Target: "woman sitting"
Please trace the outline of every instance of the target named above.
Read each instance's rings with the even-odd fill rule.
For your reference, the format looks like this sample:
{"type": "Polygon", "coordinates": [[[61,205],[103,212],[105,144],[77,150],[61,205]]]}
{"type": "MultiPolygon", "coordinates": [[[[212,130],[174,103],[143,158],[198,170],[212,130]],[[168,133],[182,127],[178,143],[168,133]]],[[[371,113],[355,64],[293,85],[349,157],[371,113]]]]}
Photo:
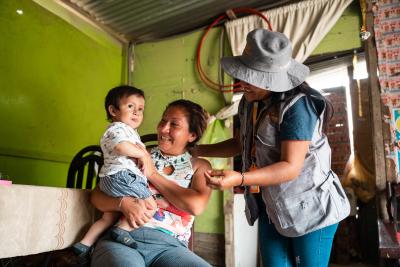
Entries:
{"type": "Polygon", "coordinates": [[[91,262],[92,266],[105,266],[109,267],[130,266],[155,266],[211,266],[206,262],[187,248],[195,215],[200,214],[205,208],[209,199],[211,191],[206,184],[204,173],[212,168],[207,160],[192,157],[188,152],[188,148],[194,145],[201,137],[206,127],[206,113],[199,105],[187,100],[177,100],[168,105],[157,127],[158,147],[153,149],[144,166],[150,174],[148,180],[152,184],[158,206],[157,212],[150,202],[130,197],[116,198],[109,197],[96,188],[93,192],[91,199],[94,206],[103,212],[116,211],[121,211],[135,229],[130,234],[137,244],[137,248],[132,248],[113,241],[107,234],[101,238],[95,247],[91,262]]]}

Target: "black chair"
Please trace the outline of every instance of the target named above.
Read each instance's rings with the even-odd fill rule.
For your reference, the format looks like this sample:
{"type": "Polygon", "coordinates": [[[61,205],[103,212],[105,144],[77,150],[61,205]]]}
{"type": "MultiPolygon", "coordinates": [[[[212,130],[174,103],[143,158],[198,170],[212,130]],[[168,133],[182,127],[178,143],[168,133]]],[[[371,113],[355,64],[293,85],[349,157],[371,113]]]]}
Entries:
{"type": "MultiPolygon", "coordinates": [[[[67,182],[66,188],[72,188],[91,189],[97,184],[98,180],[98,174],[104,162],[101,147],[97,145],[92,145],[81,149],[72,160],[68,171],[67,182]],[[86,173],[86,184],[83,188],[84,177],[86,173]]],[[[157,146],[157,134],[146,134],[141,137],[142,142],[146,145],[146,148],[152,148],[157,146]]]]}
{"type": "Polygon", "coordinates": [[[67,183],[66,187],[71,188],[92,189],[98,181],[98,174],[104,162],[103,159],[103,155],[100,146],[96,145],[92,145],[84,148],[76,154],[76,156],[72,160],[68,172],[67,183]],[[85,180],[86,180],[85,187],[83,184],[85,180]],[[84,178],[86,174],[86,178],[84,178]]]}
{"type": "Polygon", "coordinates": [[[148,134],[141,136],[141,142],[145,144],[146,148],[150,149],[157,146],[157,134],[148,134]]]}

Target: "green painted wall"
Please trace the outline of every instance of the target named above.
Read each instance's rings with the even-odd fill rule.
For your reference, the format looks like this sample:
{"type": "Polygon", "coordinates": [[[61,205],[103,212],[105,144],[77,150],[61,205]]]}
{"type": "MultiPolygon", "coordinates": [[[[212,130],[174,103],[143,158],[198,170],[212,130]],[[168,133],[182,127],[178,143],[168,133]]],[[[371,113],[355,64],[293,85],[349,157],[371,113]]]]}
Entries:
{"type": "Polygon", "coordinates": [[[350,50],[355,48],[359,48],[362,46],[361,41],[359,37],[361,26],[361,15],[360,10],[359,1],[353,1],[346,9],[343,13],[341,17],[338,21],[316,48],[311,55],[315,55],[334,52],[350,50]]]}
{"type": "Polygon", "coordinates": [[[0,119],[2,123],[0,134],[0,171],[9,176],[15,183],[58,186],[65,186],[68,164],[77,151],[87,145],[97,143],[107,122],[103,108],[103,100],[108,89],[120,83],[123,63],[121,45],[94,40],[30,0],[11,0],[9,1],[0,1],[0,30],[2,34],[0,42],[0,119]],[[16,9],[23,9],[24,15],[17,15],[16,9]]]}
{"type": "MultiPolygon", "coordinates": [[[[195,58],[196,48],[202,32],[197,32],[180,37],[163,41],[137,45],[134,49],[135,57],[135,69],[133,75],[133,84],[145,91],[146,97],[145,119],[141,129],[143,133],[154,132],[157,123],[166,105],[173,100],[183,98],[191,100],[200,104],[211,114],[216,113],[223,105],[223,99],[220,93],[206,87],[198,77],[195,67],[195,58]]],[[[219,28],[210,32],[206,42],[202,50],[202,64],[204,68],[213,80],[216,80],[217,69],[220,56],[218,50],[219,28]]]]}

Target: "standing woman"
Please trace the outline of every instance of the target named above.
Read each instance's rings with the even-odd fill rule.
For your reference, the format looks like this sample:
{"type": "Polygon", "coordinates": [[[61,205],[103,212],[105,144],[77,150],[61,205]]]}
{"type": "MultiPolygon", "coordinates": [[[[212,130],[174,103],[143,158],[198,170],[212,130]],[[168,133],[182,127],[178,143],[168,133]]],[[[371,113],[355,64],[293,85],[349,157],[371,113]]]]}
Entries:
{"type": "Polygon", "coordinates": [[[248,34],[246,48],[241,56],[223,58],[221,62],[223,69],[234,78],[239,80],[245,95],[239,104],[240,136],[236,139],[232,139],[211,145],[200,145],[193,150],[197,155],[204,156],[225,157],[242,153],[242,172],[227,170],[214,170],[206,173],[208,186],[217,189],[224,189],[245,185],[246,213],[249,224],[253,225],[259,217],[259,232],[260,248],[263,265],[270,267],[291,266],[324,267],[328,265],[332,242],[339,222],[349,215],[350,209],[349,203],[337,176],[331,169],[331,151],[327,138],[323,133],[324,125],[331,112],[331,107],[325,98],[317,91],[309,87],[305,80],[310,71],[306,66],[295,61],[292,57],[291,43],[284,34],[257,28],[248,34]],[[252,194],[255,188],[261,193],[252,194]]]}

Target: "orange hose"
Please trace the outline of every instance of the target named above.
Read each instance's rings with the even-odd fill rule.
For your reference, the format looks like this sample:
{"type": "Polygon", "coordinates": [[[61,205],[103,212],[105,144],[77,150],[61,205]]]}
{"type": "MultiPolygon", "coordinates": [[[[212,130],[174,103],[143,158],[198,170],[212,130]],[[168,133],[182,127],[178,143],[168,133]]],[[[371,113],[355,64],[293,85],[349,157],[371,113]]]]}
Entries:
{"type": "MultiPolygon", "coordinates": [[[[239,83],[229,84],[226,85],[217,83],[208,78],[204,72],[201,65],[201,50],[204,43],[207,35],[211,29],[216,25],[223,19],[227,18],[227,14],[223,14],[213,21],[207,28],[203,34],[198,45],[197,50],[197,62],[196,66],[201,80],[209,87],[214,90],[220,91],[224,93],[240,91],[241,89],[239,83]],[[223,89],[226,88],[230,88],[233,87],[233,89],[223,89]]],[[[244,8],[235,8],[231,10],[235,13],[247,13],[254,14],[260,17],[266,21],[268,25],[269,30],[272,31],[271,25],[268,19],[260,12],[252,8],[248,8],[242,7],[244,8]]]]}

